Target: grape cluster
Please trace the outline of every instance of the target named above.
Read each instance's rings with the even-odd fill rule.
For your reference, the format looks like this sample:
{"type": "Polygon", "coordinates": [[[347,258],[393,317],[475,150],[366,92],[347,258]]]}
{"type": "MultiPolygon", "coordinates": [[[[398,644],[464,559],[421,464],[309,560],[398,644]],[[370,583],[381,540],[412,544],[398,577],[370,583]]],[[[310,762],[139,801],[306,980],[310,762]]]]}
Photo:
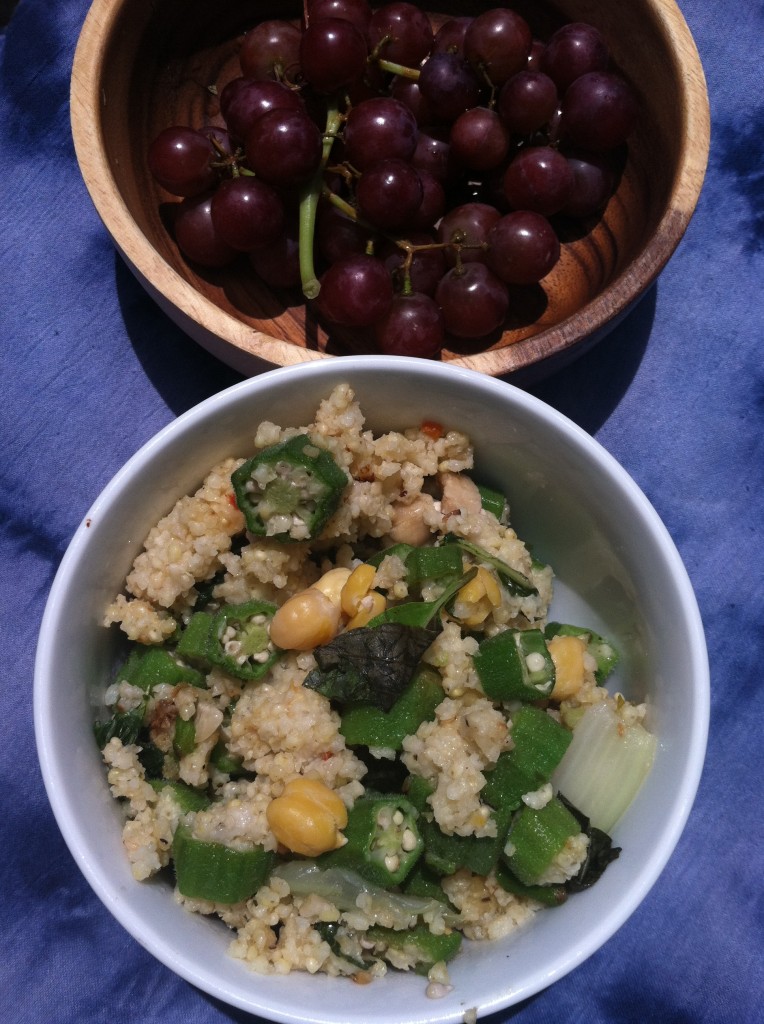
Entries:
{"type": "Polygon", "coordinates": [[[373,10],[366,0],[306,0],[302,24],[275,19],[262,22],[244,35],[239,52],[240,73],[220,90],[220,125],[167,127],[151,142],[147,161],[157,183],[178,198],[173,225],[178,246],[188,260],[206,267],[222,267],[244,256],[266,284],[275,288],[300,287],[318,318],[330,326],[370,333],[382,352],[437,357],[447,338],[489,341],[507,320],[513,290],[540,283],[560,259],[560,219],[575,218],[583,227],[603,210],[616,185],[618,160],[638,116],[637,96],[613,66],[600,30],[583,22],[566,23],[542,42],[521,15],[506,6],[447,20],[436,31],[425,11],[409,2],[391,2],[373,10]]]}

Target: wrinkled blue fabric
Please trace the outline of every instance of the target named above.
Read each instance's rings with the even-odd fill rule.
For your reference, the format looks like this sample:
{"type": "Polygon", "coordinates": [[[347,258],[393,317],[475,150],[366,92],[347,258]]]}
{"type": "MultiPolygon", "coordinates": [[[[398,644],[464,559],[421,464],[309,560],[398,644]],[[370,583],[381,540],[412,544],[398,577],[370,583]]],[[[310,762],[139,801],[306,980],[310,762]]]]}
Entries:
{"type": "MultiPolygon", "coordinates": [[[[577,362],[531,389],[589,431],[624,465],[654,504],[677,544],[696,591],[707,634],[712,675],[712,714],[707,760],[695,806],[673,857],[637,912],[598,953],[543,993],[488,1020],[493,1024],[660,1022],[664,1024],[753,1024],[764,1019],[764,814],[762,795],[764,524],[764,92],[764,4],[729,5],[721,0],[680,0],[705,65],[714,125],[708,175],[695,217],[677,252],[646,297],[612,334],[577,362]]],[[[173,327],[125,269],[98,220],[77,169],[69,128],[68,83],[74,49],[87,0],[21,0],[0,39],[0,434],[3,449],[0,500],[0,761],[3,782],[0,821],[0,1019],[15,1024],[99,1024],[215,1024],[252,1019],[202,994],[152,958],[117,924],[86,884],[60,836],[46,798],[35,754],[32,717],[33,656],[42,611],[58,562],[83,514],[115,471],[158,429],[203,398],[240,379],[173,327]]]]}

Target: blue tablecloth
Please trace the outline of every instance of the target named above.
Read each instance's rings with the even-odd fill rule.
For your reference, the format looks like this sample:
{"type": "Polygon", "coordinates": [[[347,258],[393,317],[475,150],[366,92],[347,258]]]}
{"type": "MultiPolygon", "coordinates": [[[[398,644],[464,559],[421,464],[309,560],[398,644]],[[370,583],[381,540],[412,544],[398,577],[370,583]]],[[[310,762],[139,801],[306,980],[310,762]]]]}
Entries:
{"type": "MultiPolygon", "coordinates": [[[[705,187],[689,231],[655,287],[612,336],[572,366],[532,389],[592,433],[631,473],[661,514],[688,567],[707,630],[712,672],[712,716],[707,761],[694,810],[678,847],[655,887],[628,923],[594,957],[548,990],[492,1020],[520,1024],[634,1022],[748,1024],[764,1020],[764,812],[761,787],[764,715],[764,530],[764,91],[764,5],[730,5],[722,0],[680,0],[708,74],[713,124],[712,149],[705,187]]],[[[56,567],[80,518],[115,471],[161,426],[238,376],[193,344],[165,318],[121,263],[97,217],[78,172],[69,130],[68,85],[74,46],[87,9],[86,0],[21,0],[0,38],[2,84],[0,88],[0,433],[2,448],[0,511],[0,764],[3,777],[0,822],[0,1018],[10,1024],[112,1022],[150,1024],[243,1021],[248,1018],[203,995],[154,960],[111,917],[81,877],[55,825],[37,766],[32,723],[33,658],[41,614],[56,567]]]]}

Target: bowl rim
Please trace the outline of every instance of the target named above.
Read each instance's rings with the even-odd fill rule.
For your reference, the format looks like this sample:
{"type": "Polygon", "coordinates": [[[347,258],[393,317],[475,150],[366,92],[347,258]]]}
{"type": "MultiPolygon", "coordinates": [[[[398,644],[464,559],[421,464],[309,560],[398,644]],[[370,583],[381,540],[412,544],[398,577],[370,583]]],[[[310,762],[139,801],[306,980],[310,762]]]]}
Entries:
{"type": "MultiPolygon", "coordinates": [[[[196,405],[158,431],[112,477],[83,518],[65,552],[53,582],[42,619],[35,661],[33,702],[36,745],[46,792],[57,823],[77,865],[98,897],[117,920],[154,957],[195,986],[242,1009],[284,1022],[333,1020],[322,1016],[320,1006],[298,1014],[285,1003],[275,1008],[242,982],[241,990],[234,990],[183,952],[169,948],[124,897],[123,887],[112,875],[104,877],[89,852],[94,836],[77,818],[75,797],[58,784],[66,769],[56,761],[56,684],[55,635],[67,615],[67,592],[81,556],[89,544],[89,521],[117,506],[133,475],[179,438],[238,403],[245,396],[255,396],[285,377],[307,378],[314,384],[340,380],[358,367],[382,373],[406,373],[426,379],[459,379],[486,397],[502,392],[515,408],[561,430],[573,446],[595,462],[598,470],[612,479],[648,527],[670,568],[687,627],[694,685],[692,706],[688,709],[689,741],[684,756],[685,770],[672,796],[674,810],[648,858],[637,868],[633,883],[581,942],[551,963],[541,964],[528,980],[480,1009],[483,1014],[506,1008],[539,992],[574,969],[598,949],[622,926],[650,891],[674,851],[689,816],[700,781],[708,737],[710,706],[709,664],[703,626],[694,591],[682,559],[662,520],[638,485],[598,441],[558,411],[520,388],[467,369],[402,357],[348,356],[341,365],[327,361],[274,369],[234,385],[196,405]]],[[[436,1000],[426,1021],[460,1024],[464,1009],[439,1013],[436,1000]]]]}
{"type": "MultiPolygon", "coordinates": [[[[332,353],[305,348],[249,327],[200,293],[162,258],[137,225],[118,188],[95,113],[102,108],[100,61],[120,15],[120,5],[112,0],[93,0],[83,23],[75,51],[70,84],[70,116],[74,146],[82,177],[100,218],[125,262],[157,301],[171,304],[173,312],[167,311],[192,337],[216,356],[245,373],[255,372],[248,362],[284,365],[335,357],[332,353]]],[[[505,347],[448,359],[449,363],[497,376],[526,370],[549,359],[567,357],[588,339],[597,337],[626,314],[639,297],[632,294],[630,280],[635,274],[642,283],[640,296],[649,288],[677,248],[694,212],[703,184],[710,147],[710,111],[705,76],[693,36],[675,0],[650,0],[664,38],[673,38],[686,63],[679,78],[682,91],[677,98],[684,115],[684,139],[692,143],[680,147],[678,165],[665,210],[653,234],[657,244],[647,244],[631,263],[583,308],[554,326],[505,347]],[[576,322],[583,311],[589,324],[585,337],[580,337],[576,322]]]]}

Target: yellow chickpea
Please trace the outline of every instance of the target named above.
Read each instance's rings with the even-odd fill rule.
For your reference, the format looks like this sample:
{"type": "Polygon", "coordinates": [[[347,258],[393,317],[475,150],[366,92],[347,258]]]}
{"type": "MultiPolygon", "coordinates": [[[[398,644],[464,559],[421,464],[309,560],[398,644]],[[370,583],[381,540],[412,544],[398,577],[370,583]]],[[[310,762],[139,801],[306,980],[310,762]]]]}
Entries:
{"type": "Polygon", "coordinates": [[[553,700],[560,701],[572,698],[584,684],[585,670],[584,658],[586,650],[586,644],[580,637],[559,635],[548,641],[547,646],[555,667],[555,684],[550,696],[553,700]]]}
{"type": "Polygon", "coordinates": [[[347,810],[341,798],[321,781],[301,777],[288,782],[281,796],[271,801],[266,811],[268,824],[279,843],[294,853],[314,857],[342,846],[346,841],[340,830],[347,825],[347,810]]]}
{"type": "Polygon", "coordinates": [[[340,629],[341,615],[339,604],[335,602],[317,587],[311,587],[292,596],[275,613],[270,626],[270,638],[275,645],[284,650],[297,650],[306,651],[327,643],[335,637],[340,629]]]}

